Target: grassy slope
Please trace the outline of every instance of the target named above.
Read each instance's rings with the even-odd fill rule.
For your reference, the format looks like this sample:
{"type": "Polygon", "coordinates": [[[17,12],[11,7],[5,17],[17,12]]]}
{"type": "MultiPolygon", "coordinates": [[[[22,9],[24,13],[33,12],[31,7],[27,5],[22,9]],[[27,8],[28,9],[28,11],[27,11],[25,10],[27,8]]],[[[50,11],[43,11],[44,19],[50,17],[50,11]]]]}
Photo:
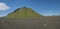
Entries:
{"type": "Polygon", "coordinates": [[[39,14],[34,11],[30,8],[21,8],[23,9],[19,9],[15,12],[11,13],[6,16],[6,18],[17,18],[28,17],[36,17],[43,16],[39,14]]]}

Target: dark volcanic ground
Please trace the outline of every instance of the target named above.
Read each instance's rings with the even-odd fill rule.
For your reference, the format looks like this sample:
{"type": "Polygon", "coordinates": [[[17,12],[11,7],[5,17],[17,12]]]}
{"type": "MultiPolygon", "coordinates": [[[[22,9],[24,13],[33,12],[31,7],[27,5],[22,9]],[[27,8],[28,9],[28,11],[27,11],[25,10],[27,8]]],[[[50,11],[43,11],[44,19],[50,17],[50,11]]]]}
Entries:
{"type": "Polygon", "coordinates": [[[0,21],[0,29],[60,29],[60,16],[56,16],[52,17],[54,16],[50,17],[49,16],[47,17],[40,17],[28,18],[18,18],[20,19],[14,18],[9,18],[11,19],[5,18],[1,18],[0,21]]]}

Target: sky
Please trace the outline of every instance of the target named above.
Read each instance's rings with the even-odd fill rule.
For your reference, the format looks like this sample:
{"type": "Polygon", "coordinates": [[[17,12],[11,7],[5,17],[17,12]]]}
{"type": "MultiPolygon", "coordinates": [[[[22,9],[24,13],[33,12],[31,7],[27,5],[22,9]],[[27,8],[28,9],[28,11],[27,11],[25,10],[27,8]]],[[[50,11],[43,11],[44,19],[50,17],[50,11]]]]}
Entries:
{"type": "Polygon", "coordinates": [[[60,0],[0,0],[0,17],[6,16],[10,13],[17,9],[17,8],[26,7],[31,8],[38,13],[43,15],[46,16],[59,15],[60,15],[60,0]]]}

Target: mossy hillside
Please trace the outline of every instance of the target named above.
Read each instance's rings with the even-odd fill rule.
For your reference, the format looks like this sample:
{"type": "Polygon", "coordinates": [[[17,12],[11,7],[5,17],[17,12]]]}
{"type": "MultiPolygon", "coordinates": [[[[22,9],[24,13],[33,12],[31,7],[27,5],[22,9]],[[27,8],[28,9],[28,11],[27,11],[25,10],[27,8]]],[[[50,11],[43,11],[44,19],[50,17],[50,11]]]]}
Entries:
{"type": "Polygon", "coordinates": [[[34,11],[30,8],[19,8],[17,9],[13,12],[7,15],[6,18],[20,18],[25,17],[23,18],[28,17],[38,17],[43,16],[39,14],[34,11]]]}

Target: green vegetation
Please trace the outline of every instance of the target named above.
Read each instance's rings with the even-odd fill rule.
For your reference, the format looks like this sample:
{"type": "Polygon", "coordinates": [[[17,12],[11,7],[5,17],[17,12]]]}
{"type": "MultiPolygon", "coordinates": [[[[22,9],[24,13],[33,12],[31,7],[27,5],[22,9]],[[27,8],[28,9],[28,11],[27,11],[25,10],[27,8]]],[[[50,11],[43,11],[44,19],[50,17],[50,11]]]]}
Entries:
{"type": "Polygon", "coordinates": [[[17,9],[13,12],[7,15],[5,18],[20,18],[31,17],[38,17],[43,16],[39,14],[34,11],[30,8],[22,7],[24,8],[19,8],[17,9]]]}

